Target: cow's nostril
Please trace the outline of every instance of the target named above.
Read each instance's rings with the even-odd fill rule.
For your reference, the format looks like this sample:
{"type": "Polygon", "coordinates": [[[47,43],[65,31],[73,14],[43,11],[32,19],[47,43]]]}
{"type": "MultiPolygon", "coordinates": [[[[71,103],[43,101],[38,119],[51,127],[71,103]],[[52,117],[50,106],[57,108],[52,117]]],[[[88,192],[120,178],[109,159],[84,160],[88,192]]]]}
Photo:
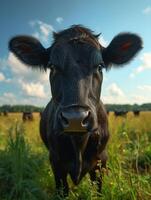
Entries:
{"type": "Polygon", "coordinates": [[[88,126],[89,120],[91,114],[89,110],[87,113],[87,115],[83,120],[81,123],[82,126],[84,127],[88,126]]]}
{"type": "Polygon", "coordinates": [[[68,127],[69,126],[69,122],[67,118],[62,114],[64,113],[61,113],[61,122],[64,128],[68,127]]]}

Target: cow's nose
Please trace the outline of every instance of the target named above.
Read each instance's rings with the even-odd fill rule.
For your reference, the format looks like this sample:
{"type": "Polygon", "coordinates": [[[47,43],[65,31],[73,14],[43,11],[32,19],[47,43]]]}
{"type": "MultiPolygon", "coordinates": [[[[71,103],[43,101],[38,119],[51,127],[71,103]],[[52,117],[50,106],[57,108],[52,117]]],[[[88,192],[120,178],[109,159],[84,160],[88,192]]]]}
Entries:
{"type": "Polygon", "coordinates": [[[64,130],[64,132],[85,132],[87,131],[88,123],[89,125],[89,120],[91,113],[90,111],[79,111],[81,112],[75,111],[74,112],[68,111],[63,111],[60,113],[61,119],[61,123],[64,130]]]}

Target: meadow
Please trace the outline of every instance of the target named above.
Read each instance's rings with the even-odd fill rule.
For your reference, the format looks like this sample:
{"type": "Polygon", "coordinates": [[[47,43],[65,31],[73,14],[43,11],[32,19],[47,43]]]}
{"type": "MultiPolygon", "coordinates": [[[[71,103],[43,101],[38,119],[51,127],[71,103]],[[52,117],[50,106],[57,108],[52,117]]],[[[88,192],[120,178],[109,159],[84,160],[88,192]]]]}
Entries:
{"type": "MultiPolygon", "coordinates": [[[[89,176],[87,176],[83,179],[78,187],[73,185],[69,177],[68,177],[70,184],[70,192],[69,197],[65,198],[68,200],[145,200],[151,200],[151,112],[141,112],[139,116],[134,116],[133,113],[129,112],[126,117],[115,117],[113,113],[109,113],[109,119],[110,139],[108,145],[108,155],[109,157],[107,166],[108,168],[104,173],[102,193],[101,196],[97,194],[96,185],[90,182],[89,176]]],[[[34,113],[34,120],[32,121],[22,122],[22,113],[9,113],[9,116],[0,116],[0,200],[59,200],[63,199],[55,192],[55,187],[54,178],[50,166],[48,158],[48,153],[39,136],[39,122],[40,118],[39,113],[34,113]]]]}

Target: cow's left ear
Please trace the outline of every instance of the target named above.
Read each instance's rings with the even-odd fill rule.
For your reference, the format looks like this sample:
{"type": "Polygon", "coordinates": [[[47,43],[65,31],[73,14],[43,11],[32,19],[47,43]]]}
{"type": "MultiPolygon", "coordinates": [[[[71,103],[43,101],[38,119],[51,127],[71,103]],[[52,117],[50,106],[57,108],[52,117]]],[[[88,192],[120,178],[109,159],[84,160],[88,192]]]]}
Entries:
{"type": "Polygon", "coordinates": [[[19,60],[30,66],[34,68],[41,68],[46,69],[47,64],[49,59],[49,49],[45,49],[40,42],[36,38],[29,36],[17,36],[13,38],[9,41],[9,50],[14,53],[19,60]]]}
{"type": "Polygon", "coordinates": [[[120,65],[129,62],[142,48],[142,40],[138,35],[130,33],[121,33],[114,37],[113,39],[107,48],[104,48],[102,54],[104,63],[108,66],[108,65],[112,65],[112,64],[116,65],[120,65]]]}

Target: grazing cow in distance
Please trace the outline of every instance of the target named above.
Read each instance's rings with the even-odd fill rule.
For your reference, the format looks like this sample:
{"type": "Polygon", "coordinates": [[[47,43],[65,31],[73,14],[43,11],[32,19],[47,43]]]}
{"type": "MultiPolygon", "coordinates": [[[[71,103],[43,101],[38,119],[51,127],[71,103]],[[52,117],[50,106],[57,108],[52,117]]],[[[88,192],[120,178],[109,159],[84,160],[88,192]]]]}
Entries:
{"type": "Polygon", "coordinates": [[[67,29],[54,34],[54,40],[52,45],[46,49],[42,45],[37,39],[29,36],[17,36],[11,39],[9,43],[9,49],[23,62],[34,69],[39,68],[45,70],[50,68],[50,81],[52,98],[44,110],[40,123],[40,131],[41,137],[49,152],[50,156],[50,161],[54,175],[56,184],[56,188],[60,191],[63,185],[64,195],[67,195],[69,190],[67,179],[67,175],[69,174],[74,184],[78,184],[85,175],[89,173],[91,180],[97,182],[99,190],[100,192],[102,183],[101,169],[106,166],[107,157],[106,152],[106,146],[109,136],[107,114],[100,98],[101,87],[103,78],[102,68],[109,69],[113,65],[117,67],[130,61],[142,47],[142,41],[140,37],[132,33],[121,33],[113,38],[113,39],[106,49],[99,42],[99,35],[95,35],[90,29],[80,25],[75,25],[67,29]],[[97,177],[96,170],[100,172],[100,173],[97,177]]]}
{"type": "Polygon", "coordinates": [[[4,111],[3,114],[4,116],[8,116],[8,111],[4,111]]]}
{"type": "Polygon", "coordinates": [[[110,113],[110,111],[109,110],[106,111],[107,113],[108,116],[110,113]]]}
{"type": "Polygon", "coordinates": [[[135,116],[139,116],[140,112],[140,110],[134,110],[133,113],[135,116]]]}
{"type": "Polygon", "coordinates": [[[33,116],[32,112],[23,112],[22,116],[22,120],[25,121],[32,121],[33,120],[33,116]]]}
{"type": "Polygon", "coordinates": [[[0,112],[0,116],[8,116],[8,112],[6,111],[2,111],[4,112],[0,112]]]}
{"type": "Polygon", "coordinates": [[[125,117],[128,112],[129,111],[122,111],[116,110],[115,112],[114,110],[114,114],[116,117],[120,116],[125,117]]]}

